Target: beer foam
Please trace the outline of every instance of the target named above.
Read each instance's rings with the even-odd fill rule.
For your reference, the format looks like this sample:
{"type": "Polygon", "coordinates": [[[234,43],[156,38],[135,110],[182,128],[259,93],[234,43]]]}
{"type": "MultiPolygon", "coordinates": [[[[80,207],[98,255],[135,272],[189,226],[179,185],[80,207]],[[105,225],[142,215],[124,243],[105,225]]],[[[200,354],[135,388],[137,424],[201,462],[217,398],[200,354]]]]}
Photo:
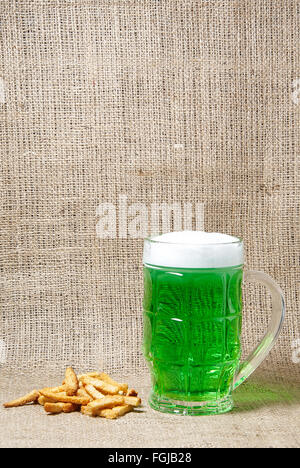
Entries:
{"type": "Polygon", "coordinates": [[[242,265],[244,260],[243,255],[243,243],[239,238],[221,233],[212,233],[197,231],[182,231],[180,232],[172,232],[153,237],[145,241],[143,262],[146,264],[157,266],[185,268],[218,268],[242,265]]]}

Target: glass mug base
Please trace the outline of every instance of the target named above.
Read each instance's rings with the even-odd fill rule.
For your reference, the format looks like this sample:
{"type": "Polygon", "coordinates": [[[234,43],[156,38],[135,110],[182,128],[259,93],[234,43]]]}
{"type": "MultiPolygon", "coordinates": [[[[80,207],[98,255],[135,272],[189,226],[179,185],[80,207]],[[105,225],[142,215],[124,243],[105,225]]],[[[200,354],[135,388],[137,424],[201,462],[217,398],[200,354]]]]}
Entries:
{"type": "Polygon", "coordinates": [[[222,399],[210,401],[203,401],[199,402],[191,401],[182,401],[170,399],[166,397],[160,396],[152,392],[149,398],[149,404],[152,409],[165,413],[169,413],[173,414],[182,415],[198,416],[203,415],[216,415],[228,412],[233,408],[233,401],[231,396],[228,396],[222,399]]]}

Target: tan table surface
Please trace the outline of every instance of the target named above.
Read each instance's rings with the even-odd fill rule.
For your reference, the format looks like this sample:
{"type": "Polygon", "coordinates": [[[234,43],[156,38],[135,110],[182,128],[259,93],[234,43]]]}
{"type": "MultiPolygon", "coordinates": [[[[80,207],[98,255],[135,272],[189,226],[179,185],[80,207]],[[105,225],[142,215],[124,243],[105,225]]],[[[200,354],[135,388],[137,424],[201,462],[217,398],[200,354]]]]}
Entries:
{"type": "MultiPolygon", "coordinates": [[[[262,375],[255,375],[234,392],[235,406],[233,411],[224,415],[192,417],[174,416],[153,411],[147,404],[147,395],[149,391],[149,380],[147,376],[129,378],[129,384],[136,383],[144,402],[140,410],[113,421],[106,420],[102,418],[90,418],[77,413],[57,415],[46,415],[42,407],[36,405],[13,409],[0,408],[1,434],[0,447],[97,447],[118,448],[153,447],[157,448],[226,447],[300,447],[300,388],[299,381],[289,382],[283,378],[270,380],[262,375]]],[[[2,378],[0,384],[0,397],[2,402],[19,395],[21,390],[29,391],[34,383],[24,376],[9,378],[2,378]]]]}

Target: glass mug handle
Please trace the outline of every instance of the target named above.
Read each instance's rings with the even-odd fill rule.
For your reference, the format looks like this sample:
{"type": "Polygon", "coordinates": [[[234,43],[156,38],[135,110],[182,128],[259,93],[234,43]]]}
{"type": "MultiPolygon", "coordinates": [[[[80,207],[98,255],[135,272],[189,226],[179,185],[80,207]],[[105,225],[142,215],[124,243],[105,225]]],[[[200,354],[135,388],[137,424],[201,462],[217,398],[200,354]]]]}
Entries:
{"type": "Polygon", "coordinates": [[[262,340],[254,350],[240,366],[237,374],[234,379],[233,388],[235,389],[249,377],[252,373],[262,362],[266,357],[274,345],[278,337],[283,323],[285,312],[285,306],[283,294],[280,288],[270,276],[263,272],[251,270],[244,270],[244,280],[251,282],[258,282],[266,286],[271,293],[272,299],[272,315],[266,334],[262,340]]]}

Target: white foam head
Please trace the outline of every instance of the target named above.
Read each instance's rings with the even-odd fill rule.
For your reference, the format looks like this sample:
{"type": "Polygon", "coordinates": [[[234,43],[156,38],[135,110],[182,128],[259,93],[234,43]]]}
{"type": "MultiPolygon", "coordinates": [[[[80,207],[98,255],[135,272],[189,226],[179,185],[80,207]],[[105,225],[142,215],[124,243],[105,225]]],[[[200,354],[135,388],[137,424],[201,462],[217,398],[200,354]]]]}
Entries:
{"type": "Polygon", "coordinates": [[[211,233],[196,231],[181,231],[168,233],[153,237],[145,240],[143,260],[145,264],[167,267],[188,268],[218,268],[242,265],[244,260],[243,257],[243,242],[237,237],[219,233],[211,233]]]}

